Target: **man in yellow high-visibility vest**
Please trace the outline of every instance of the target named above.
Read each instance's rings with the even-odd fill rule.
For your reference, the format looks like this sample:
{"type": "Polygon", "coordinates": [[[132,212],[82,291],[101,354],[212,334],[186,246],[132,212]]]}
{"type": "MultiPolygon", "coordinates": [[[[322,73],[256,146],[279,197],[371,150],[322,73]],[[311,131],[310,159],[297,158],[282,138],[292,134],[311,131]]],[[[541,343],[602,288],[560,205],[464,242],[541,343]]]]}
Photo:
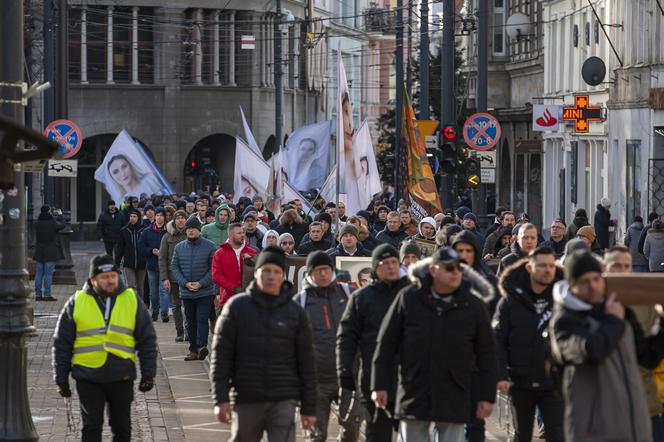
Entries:
{"type": "Polygon", "coordinates": [[[90,265],[89,277],[82,289],[77,291],[66,303],[60,315],[54,337],[53,359],[54,375],[59,394],[64,397],[70,397],[69,374],[76,380],[76,387],[81,405],[82,423],[82,441],[101,441],[105,407],[108,402],[109,420],[115,442],[131,440],[131,403],[133,399],[133,385],[136,378],[136,353],[140,359],[141,381],[138,388],[142,392],[150,391],[154,386],[157,352],[156,335],[149,312],[133,290],[125,286],[111,256],[101,255],[93,258],[90,265]]]}

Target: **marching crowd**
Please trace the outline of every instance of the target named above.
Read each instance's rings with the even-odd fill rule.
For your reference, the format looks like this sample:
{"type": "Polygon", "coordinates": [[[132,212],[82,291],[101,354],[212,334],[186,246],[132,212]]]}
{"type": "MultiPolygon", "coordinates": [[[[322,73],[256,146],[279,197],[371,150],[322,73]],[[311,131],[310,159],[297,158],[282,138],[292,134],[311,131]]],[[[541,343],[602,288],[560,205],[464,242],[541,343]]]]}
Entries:
{"type": "MultiPolygon", "coordinates": [[[[151,321],[174,319],[178,342],[188,342],[184,361],[210,359],[213,402],[218,420],[231,424],[232,441],[259,441],[266,432],[269,441],[295,440],[295,410],[310,441],[327,441],[331,409],[339,420],[341,441],[358,441],[362,430],[367,441],[390,441],[397,433],[402,441],[484,441],[484,420],[491,415],[497,392],[511,398],[518,441],[530,441],[537,430],[548,441],[664,441],[660,373],[664,336],[659,328],[662,312],[653,306],[624,307],[606,288],[602,272],[664,272],[664,224],[654,212],[646,224],[637,216],[621,245],[612,245],[610,202],[603,197],[591,222],[584,208],[577,210],[571,224],[560,218],[552,219],[548,240],[524,214],[497,207],[495,220],[482,232],[477,216],[465,205],[417,220],[401,200],[393,209],[377,200],[365,210],[347,215],[343,202],[322,204],[314,217],[298,199],[283,205],[277,218],[259,196],[233,203],[218,193],[129,199],[118,207],[112,200],[98,219],[98,234],[108,253],[92,260],[88,283],[67,302],[56,329],[54,348],[55,380],[63,397],[71,394],[68,378],[72,372],[81,398],[84,440],[100,440],[104,401],[108,402],[115,440],[129,440],[129,388],[110,389],[107,382],[134,383],[128,367],[140,358],[141,392],[153,387],[157,339],[151,321]],[[287,278],[287,256],[306,256],[306,275],[299,292],[287,278]],[[354,281],[336,266],[336,257],[369,257],[367,266],[354,281]],[[253,266],[253,276],[244,274],[245,261],[253,266]],[[210,327],[214,329],[212,345],[208,350],[210,327]],[[102,394],[101,406],[90,392],[102,394]],[[141,302],[131,302],[131,288],[141,302]]],[[[38,222],[37,242],[49,242],[61,226],[44,206],[38,222]]],[[[49,260],[38,260],[37,299],[50,298],[49,260]]]]}

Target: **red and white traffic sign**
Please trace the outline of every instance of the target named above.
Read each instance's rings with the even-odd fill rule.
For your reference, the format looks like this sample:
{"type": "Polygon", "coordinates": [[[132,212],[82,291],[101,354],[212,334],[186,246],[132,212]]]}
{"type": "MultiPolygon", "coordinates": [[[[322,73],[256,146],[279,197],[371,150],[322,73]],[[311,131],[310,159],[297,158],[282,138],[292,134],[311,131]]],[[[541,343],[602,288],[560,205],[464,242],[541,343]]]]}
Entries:
{"type": "Polygon", "coordinates": [[[500,139],[502,133],[500,124],[494,116],[487,113],[476,113],[469,117],[464,124],[463,129],[463,135],[464,139],[470,148],[477,150],[489,150],[496,146],[500,139]]]}
{"type": "Polygon", "coordinates": [[[251,50],[255,49],[255,45],[256,41],[254,35],[242,35],[241,38],[241,49],[246,49],[251,50]]]}
{"type": "Polygon", "coordinates": [[[66,159],[75,156],[81,148],[83,138],[81,130],[76,124],[68,120],[55,120],[48,125],[44,131],[44,135],[51,140],[57,142],[59,146],[57,151],[63,154],[62,158],[66,159]]]}

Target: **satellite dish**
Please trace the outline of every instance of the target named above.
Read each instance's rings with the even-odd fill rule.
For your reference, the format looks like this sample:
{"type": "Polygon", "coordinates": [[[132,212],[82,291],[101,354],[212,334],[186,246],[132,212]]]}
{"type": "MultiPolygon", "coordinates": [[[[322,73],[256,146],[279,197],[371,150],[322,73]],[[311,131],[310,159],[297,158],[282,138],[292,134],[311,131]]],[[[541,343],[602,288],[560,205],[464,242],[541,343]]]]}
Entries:
{"type": "Polygon", "coordinates": [[[509,38],[514,40],[518,40],[522,37],[531,33],[532,25],[529,17],[522,13],[515,13],[508,18],[505,27],[507,34],[509,38]]]}
{"type": "Polygon", "coordinates": [[[606,73],[606,68],[605,64],[601,58],[593,56],[589,58],[583,63],[582,70],[582,78],[588,85],[592,86],[596,86],[602,83],[605,77],[606,73]]]}

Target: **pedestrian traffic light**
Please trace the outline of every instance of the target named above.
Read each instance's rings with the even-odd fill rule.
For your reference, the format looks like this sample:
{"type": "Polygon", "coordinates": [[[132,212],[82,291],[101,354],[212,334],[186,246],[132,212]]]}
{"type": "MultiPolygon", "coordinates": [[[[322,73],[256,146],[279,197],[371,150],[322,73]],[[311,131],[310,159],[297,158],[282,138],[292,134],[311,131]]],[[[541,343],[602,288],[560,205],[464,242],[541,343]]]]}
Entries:
{"type": "Polygon", "coordinates": [[[443,173],[454,174],[458,172],[458,151],[456,143],[456,128],[452,125],[444,125],[440,132],[439,140],[441,160],[440,165],[443,173]]]}

